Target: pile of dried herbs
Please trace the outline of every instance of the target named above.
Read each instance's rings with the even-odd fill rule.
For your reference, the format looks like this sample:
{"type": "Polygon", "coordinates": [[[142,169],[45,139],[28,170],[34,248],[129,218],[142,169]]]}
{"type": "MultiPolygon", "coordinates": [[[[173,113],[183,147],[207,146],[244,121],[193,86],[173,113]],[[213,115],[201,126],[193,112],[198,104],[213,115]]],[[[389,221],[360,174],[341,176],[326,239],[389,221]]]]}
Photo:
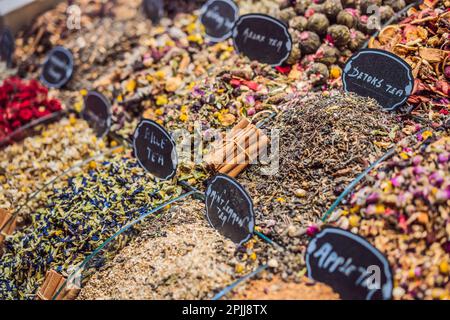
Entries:
{"type": "Polygon", "coordinates": [[[285,248],[287,252],[274,250],[267,251],[265,256],[269,262],[272,257],[279,259],[272,261],[276,273],[280,271],[283,279],[294,276],[304,267],[302,255],[307,241],[306,235],[311,224],[319,221],[333,202],[356,176],[386,152],[389,147],[404,134],[399,131],[395,120],[390,114],[383,112],[374,100],[337,92],[328,97],[317,94],[304,97],[295,97],[280,107],[283,111],[270,128],[279,130],[279,168],[274,170],[266,170],[261,166],[253,166],[241,175],[239,180],[246,188],[254,200],[257,222],[263,233],[285,248]]]}

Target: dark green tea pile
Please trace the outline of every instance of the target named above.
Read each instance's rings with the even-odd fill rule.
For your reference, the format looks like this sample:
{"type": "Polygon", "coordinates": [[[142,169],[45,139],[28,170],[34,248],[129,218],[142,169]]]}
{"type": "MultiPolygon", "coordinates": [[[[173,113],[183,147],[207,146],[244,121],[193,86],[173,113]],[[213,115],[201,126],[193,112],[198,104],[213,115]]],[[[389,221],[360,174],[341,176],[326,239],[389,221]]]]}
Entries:
{"type": "Polygon", "coordinates": [[[383,155],[394,139],[399,138],[394,119],[390,114],[382,112],[379,105],[374,100],[357,96],[338,93],[328,97],[316,94],[301,98],[295,98],[281,107],[284,111],[271,128],[279,130],[279,169],[266,177],[260,166],[253,166],[242,175],[239,180],[247,188],[255,203],[257,225],[262,227],[262,232],[294,254],[266,251],[267,259],[278,256],[282,261],[273,260],[270,264],[275,267],[281,266],[283,279],[304,267],[301,254],[305,249],[307,228],[313,223],[317,223],[331,205],[353,179],[374,161],[383,155]]]}
{"type": "Polygon", "coordinates": [[[64,274],[68,273],[69,268],[79,264],[108,238],[125,225],[150,209],[159,205],[180,194],[181,189],[166,183],[157,183],[140,168],[136,160],[117,156],[111,160],[98,165],[90,164],[91,170],[67,181],[67,187],[55,191],[45,208],[38,209],[32,217],[32,224],[9,237],[5,240],[4,253],[0,262],[0,299],[32,299],[43,282],[46,272],[52,269],[64,274]]]}

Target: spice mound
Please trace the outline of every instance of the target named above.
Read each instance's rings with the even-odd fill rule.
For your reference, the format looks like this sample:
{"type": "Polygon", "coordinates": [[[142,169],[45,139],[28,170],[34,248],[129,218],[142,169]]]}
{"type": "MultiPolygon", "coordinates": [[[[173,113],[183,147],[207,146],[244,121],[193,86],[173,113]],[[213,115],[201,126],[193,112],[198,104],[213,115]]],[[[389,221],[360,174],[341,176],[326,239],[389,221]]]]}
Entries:
{"type": "Polygon", "coordinates": [[[224,238],[208,225],[204,217],[204,206],[197,201],[190,201],[172,208],[166,213],[158,227],[147,228],[116,256],[101,272],[94,275],[81,292],[79,298],[84,300],[103,299],[208,299],[233,280],[233,268],[227,263],[233,256],[236,247],[231,241],[224,238]]]}
{"type": "Polygon", "coordinates": [[[36,80],[22,80],[19,78],[11,77],[4,80],[0,88],[0,141],[16,130],[32,121],[49,115],[62,109],[61,103],[57,100],[48,97],[48,90],[36,80]]]}
{"type": "Polygon", "coordinates": [[[323,284],[313,282],[306,278],[302,278],[299,283],[292,282],[288,283],[281,280],[280,277],[275,277],[269,281],[264,279],[251,281],[247,283],[245,287],[238,289],[236,294],[229,297],[234,300],[339,300],[339,295],[333,292],[331,288],[323,284]]]}
{"type": "Polygon", "coordinates": [[[450,218],[450,137],[446,136],[434,142],[432,137],[414,146],[407,144],[399,147],[395,156],[378,167],[367,180],[366,184],[360,187],[349,199],[346,205],[337,210],[334,214],[340,216],[336,223],[339,227],[348,229],[363,236],[382,252],[388,259],[394,274],[394,284],[393,295],[395,299],[450,299],[450,218]]]}
{"type": "MultiPolygon", "coordinates": [[[[106,240],[127,223],[137,218],[148,210],[157,206],[180,194],[181,190],[165,182],[156,182],[140,168],[136,160],[122,157],[118,155],[111,160],[93,165],[82,174],[68,180],[66,186],[56,190],[48,200],[47,206],[39,209],[32,215],[32,224],[6,238],[4,244],[4,253],[0,261],[0,299],[32,299],[43,282],[46,272],[51,269],[66,275],[70,269],[80,263],[106,240]]],[[[106,261],[115,253],[111,250],[100,262],[106,261]]]]}
{"type": "MultiPolygon", "coordinates": [[[[271,155],[272,161],[269,167],[253,166],[243,173],[240,180],[254,199],[257,222],[263,233],[270,237],[292,253],[300,253],[305,250],[304,244],[306,240],[305,234],[309,225],[318,222],[331,205],[350,183],[372,163],[384,154],[399,133],[392,115],[384,112],[374,100],[353,95],[336,93],[330,97],[324,97],[319,94],[294,98],[280,107],[283,111],[271,128],[279,131],[279,152],[271,155]]],[[[284,270],[290,274],[302,267],[302,261],[288,253],[283,253],[276,271],[284,270]]]]}

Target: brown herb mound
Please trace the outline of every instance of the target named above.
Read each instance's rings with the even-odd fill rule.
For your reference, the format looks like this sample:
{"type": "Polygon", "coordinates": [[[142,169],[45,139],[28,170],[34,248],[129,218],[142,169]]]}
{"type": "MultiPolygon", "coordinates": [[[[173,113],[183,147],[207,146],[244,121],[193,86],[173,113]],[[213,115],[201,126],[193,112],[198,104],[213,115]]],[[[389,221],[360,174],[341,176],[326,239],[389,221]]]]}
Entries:
{"type": "MultiPolygon", "coordinates": [[[[307,227],[318,222],[335,200],[350,183],[374,161],[383,155],[391,145],[397,131],[394,118],[391,114],[383,112],[375,100],[350,94],[336,93],[329,97],[325,97],[321,94],[315,94],[304,97],[295,97],[280,107],[283,111],[271,128],[280,130],[279,147],[279,170],[268,177],[259,165],[252,167],[243,174],[240,179],[254,199],[257,224],[265,234],[294,254],[283,252],[275,270],[281,271],[284,279],[303,266],[302,254],[305,249],[307,227]]],[[[274,252],[269,251],[267,257],[271,259],[274,252]]]]}

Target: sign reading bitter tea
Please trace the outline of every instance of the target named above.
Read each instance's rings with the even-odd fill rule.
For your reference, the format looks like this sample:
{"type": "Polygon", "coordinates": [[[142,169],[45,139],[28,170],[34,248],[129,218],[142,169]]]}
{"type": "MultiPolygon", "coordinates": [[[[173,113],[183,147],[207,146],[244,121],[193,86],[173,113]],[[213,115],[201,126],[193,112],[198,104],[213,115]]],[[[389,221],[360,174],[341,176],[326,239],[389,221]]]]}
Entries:
{"type": "Polygon", "coordinates": [[[233,28],[233,41],[236,51],[245,55],[251,59],[274,66],[278,66],[284,63],[289,56],[292,49],[292,40],[287,27],[284,23],[270,16],[261,14],[248,14],[240,17],[233,28]]]}
{"type": "Polygon", "coordinates": [[[12,33],[8,28],[5,28],[0,31],[0,57],[1,61],[6,61],[8,67],[12,66],[13,55],[15,50],[15,42],[14,37],[12,33]]]}
{"type": "Polygon", "coordinates": [[[143,0],[143,5],[144,11],[148,18],[155,24],[159,22],[162,17],[164,13],[164,5],[163,0],[143,0]]]}
{"type": "Polygon", "coordinates": [[[393,284],[392,273],[388,262],[381,252],[375,248],[363,238],[350,232],[337,228],[330,227],[323,230],[314,236],[307,247],[306,258],[308,277],[312,279],[326,284],[333,288],[340,296],[342,299],[355,300],[386,300],[391,299],[393,284]]]}
{"type": "Polygon", "coordinates": [[[209,39],[215,42],[219,42],[225,40],[230,37],[235,23],[239,16],[239,9],[233,0],[209,0],[202,8],[200,16],[200,22],[204,25],[206,34],[209,39]]]}
{"type": "Polygon", "coordinates": [[[141,166],[149,172],[158,178],[165,180],[173,178],[176,173],[178,163],[178,159],[176,149],[176,144],[168,132],[161,126],[157,123],[151,120],[143,119],[138,125],[134,133],[134,138],[133,145],[135,154],[141,166]]]}
{"type": "Polygon", "coordinates": [[[230,239],[235,243],[242,244],[250,239],[254,231],[255,221],[253,207],[253,203],[250,197],[242,186],[232,178],[226,175],[220,174],[212,178],[207,188],[205,201],[206,207],[206,215],[208,220],[211,225],[222,234],[230,239]]]}
{"type": "Polygon", "coordinates": [[[84,103],[84,108],[82,113],[82,117],[88,122],[90,126],[95,132],[98,137],[102,137],[108,133],[110,129],[111,125],[111,106],[108,100],[101,94],[98,92],[92,91],[87,94],[84,103]]]}
{"type": "Polygon", "coordinates": [[[40,78],[41,82],[50,88],[61,88],[69,81],[72,76],[74,67],[74,62],[72,53],[67,49],[63,47],[56,47],[50,51],[45,62],[44,62],[40,78]]]}
{"type": "Polygon", "coordinates": [[[375,49],[362,49],[351,57],[346,64],[342,75],[342,79],[345,91],[350,92],[354,92],[361,96],[372,97],[386,110],[392,110],[404,104],[412,92],[414,84],[414,80],[411,68],[406,62],[394,54],[386,51],[375,49]]]}

